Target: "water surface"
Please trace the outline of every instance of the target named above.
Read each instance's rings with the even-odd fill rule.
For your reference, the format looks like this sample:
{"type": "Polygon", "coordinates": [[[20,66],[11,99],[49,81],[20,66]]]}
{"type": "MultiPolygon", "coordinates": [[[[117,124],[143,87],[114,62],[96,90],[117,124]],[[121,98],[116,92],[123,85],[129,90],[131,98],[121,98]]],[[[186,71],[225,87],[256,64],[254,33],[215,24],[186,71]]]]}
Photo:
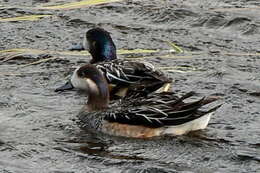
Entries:
{"type": "MultiPolygon", "coordinates": [[[[224,104],[213,116],[207,129],[189,135],[174,138],[170,137],[143,140],[129,139],[96,134],[80,130],[76,123],[76,116],[83,104],[86,97],[83,93],[73,91],[64,93],[55,93],[54,89],[64,83],[65,78],[77,66],[89,61],[90,57],[86,56],[73,56],[48,53],[33,54],[29,52],[17,56],[17,58],[0,64],[0,110],[0,172],[124,172],[128,173],[143,172],[259,172],[260,150],[260,105],[260,38],[260,5],[257,0],[193,1],[124,1],[89,7],[85,7],[67,10],[41,10],[33,7],[45,6],[49,4],[61,4],[72,1],[37,0],[29,1],[4,0],[0,2],[0,17],[5,18],[22,16],[47,14],[51,16],[34,21],[25,21],[1,22],[1,29],[0,50],[19,48],[25,48],[58,51],[66,51],[73,44],[81,41],[83,34],[86,30],[96,26],[102,27],[110,31],[118,49],[155,49],[166,50],[170,49],[166,41],[172,42],[182,48],[185,52],[181,54],[170,54],[165,51],[155,54],[120,55],[120,58],[148,57],[144,60],[154,63],[160,67],[175,67],[168,72],[175,81],[173,85],[175,91],[185,92],[193,90],[198,92],[200,96],[212,94],[222,96],[224,104]],[[33,65],[21,66],[51,56],[58,58],[50,61],[33,65]]],[[[2,52],[0,57],[8,55],[2,52]]]]}

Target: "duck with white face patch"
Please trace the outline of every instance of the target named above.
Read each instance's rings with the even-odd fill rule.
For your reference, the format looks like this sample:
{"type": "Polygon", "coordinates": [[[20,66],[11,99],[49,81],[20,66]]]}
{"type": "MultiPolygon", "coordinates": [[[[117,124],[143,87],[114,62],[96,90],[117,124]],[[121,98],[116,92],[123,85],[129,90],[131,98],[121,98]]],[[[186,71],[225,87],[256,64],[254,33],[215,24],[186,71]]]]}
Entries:
{"type": "Polygon", "coordinates": [[[109,90],[108,85],[104,76],[97,67],[90,64],[79,68],[77,72],[78,76],[86,85],[86,91],[88,95],[88,100],[86,105],[79,114],[80,123],[83,128],[86,128],[112,135],[139,138],[146,138],[167,135],[182,135],[197,130],[206,128],[213,112],[217,110],[221,105],[214,106],[206,111],[204,106],[219,99],[218,97],[207,97],[191,102],[185,102],[185,100],[193,96],[196,93],[192,92],[188,93],[181,97],[178,97],[174,92],[153,93],[137,98],[126,99],[121,101],[120,105],[113,106],[109,106],[109,90]]]}

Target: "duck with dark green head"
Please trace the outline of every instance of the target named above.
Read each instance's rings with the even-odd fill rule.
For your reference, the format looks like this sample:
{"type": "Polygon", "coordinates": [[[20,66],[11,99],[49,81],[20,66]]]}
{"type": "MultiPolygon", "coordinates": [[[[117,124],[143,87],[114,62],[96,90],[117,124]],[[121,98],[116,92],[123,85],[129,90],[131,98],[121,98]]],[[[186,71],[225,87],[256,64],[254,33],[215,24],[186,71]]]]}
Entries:
{"type": "MultiPolygon", "coordinates": [[[[170,87],[171,79],[161,71],[157,69],[151,64],[147,62],[136,61],[121,59],[117,59],[116,54],[116,47],[109,33],[103,29],[99,28],[95,28],[89,30],[86,34],[84,44],[85,48],[89,51],[92,57],[90,63],[95,65],[104,75],[109,85],[111,98],[119,98],[126,97],[135,93],[144,93],[144,94],[160,90],[161,91],[168,91],[170,87]]],[[[71,79],[63,86],[56,89],[55,91],[60,91],[69,90],[74,88],[81,89],[86,89],[84,85],[77,72],[79,69],[78,67],[74,72],[71,79]]]]}
{"type": "Polygon", "coordinates": [[[116,51],[116,47],[111,37],[109,32],[101,28],[94,28],[87,31],[84,36],[83,45],[76,45],[69,49],[72,50],[79,50],[77,51],[83,50],[87,50],[91,54],[92,58],[90,62],[91,64],[99,62],[108,61],[115,59],[117,59],[116,51]]]}
{"type": "Polygon", "coordinates": [[[185,101],[196,93],[190,92],[179,98],[174,92],[153,93],[143,97],[127,99],[122,100],[118,105],[109,105],[109,92],[108,85],[104,76],[96,66],[89,64],[79,68],[77,72],[82,81],[85,86],[88,97],[87,103],[78,115],[81,127],[89,129],[97,132],[101,132],[112,135],[137,138],[148,138],[157,136],[172,135],[182,135],[197,130],[206,128],[213,112],[218,109],[222,105],[212,106],[208,109],[204,107],[207,104],[214,102],[220,98],[216,97],[204,97],[195,101],[185,101]]]}
{"type": "Polygon", "coordinates": [[[85,49],[88,50],[92,57],[92,59],[90,62],[91,64],[99,62],[108,61],[112,60],[117,59],[116,52],[116,47],[109,33],[103,29],[99,28],[93,28],[95,29],[90,29],[86,34],[84,45],[85,49]]]}

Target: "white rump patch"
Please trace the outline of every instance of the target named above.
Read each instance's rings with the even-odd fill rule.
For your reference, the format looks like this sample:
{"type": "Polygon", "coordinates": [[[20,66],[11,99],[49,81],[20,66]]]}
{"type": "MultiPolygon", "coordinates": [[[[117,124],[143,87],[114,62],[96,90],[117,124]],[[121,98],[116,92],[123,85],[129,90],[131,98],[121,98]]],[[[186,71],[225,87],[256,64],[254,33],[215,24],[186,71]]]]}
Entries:
{"type": "Polygon", "coordinates": [[[164,130],[162,130],[162,134],[171,135],[182,135],[188,133],[188,132],[197,130],[204,129],[206,128],[209,122],[210,118],[213,113],[209,113],[199,118],[186,123],[180,125],[164,127],[164,130]]]}

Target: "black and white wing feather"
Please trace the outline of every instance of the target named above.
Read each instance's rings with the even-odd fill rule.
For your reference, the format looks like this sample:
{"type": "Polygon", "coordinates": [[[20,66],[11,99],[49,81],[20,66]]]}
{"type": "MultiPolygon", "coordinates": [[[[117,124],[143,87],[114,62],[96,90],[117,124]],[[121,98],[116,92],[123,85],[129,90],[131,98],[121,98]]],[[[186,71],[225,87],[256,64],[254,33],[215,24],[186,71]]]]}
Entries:
{"type": "Polygon", "coordinates": [[[143,62],[139,62],[124,60],[117,59],[111,61],[103,62],[96,64],[96,67],[101,71],[102,71],[107,80],[109,84],[113,84],[119,86],[129,87],[129,89],[136,90],[147,90],[150,92],[154,91],[161,87],[166,83],[170,83],[172,80],[165,75],[164,73],[159,70],[155,69],[155,67],[149,63],[143,62]]]}
{"type": "Polygon", "coordinates": [[[182,101],[190,97],[195,93],[191,92],[179,98],[172,93],[162,93],[155,95],[150,96],[150,100],[142,99],[135,100],[127,106],[127,104],[119,109],[113,110],[113,112],[107,112],[105,116],[105,120],[112,122],[125,123],[123,124],[139,125],[151,127],[155,128],[156,127],[171,126],[176,125],[180,125],[185,123],[196,119],[204,115],[214,111],[222,105],[219,105],[214,107],[209,110],[205,111],[200,110],[201,107],[216,100],[211,98],[203,98],[197,101],[186,103],[182,101]]]}

